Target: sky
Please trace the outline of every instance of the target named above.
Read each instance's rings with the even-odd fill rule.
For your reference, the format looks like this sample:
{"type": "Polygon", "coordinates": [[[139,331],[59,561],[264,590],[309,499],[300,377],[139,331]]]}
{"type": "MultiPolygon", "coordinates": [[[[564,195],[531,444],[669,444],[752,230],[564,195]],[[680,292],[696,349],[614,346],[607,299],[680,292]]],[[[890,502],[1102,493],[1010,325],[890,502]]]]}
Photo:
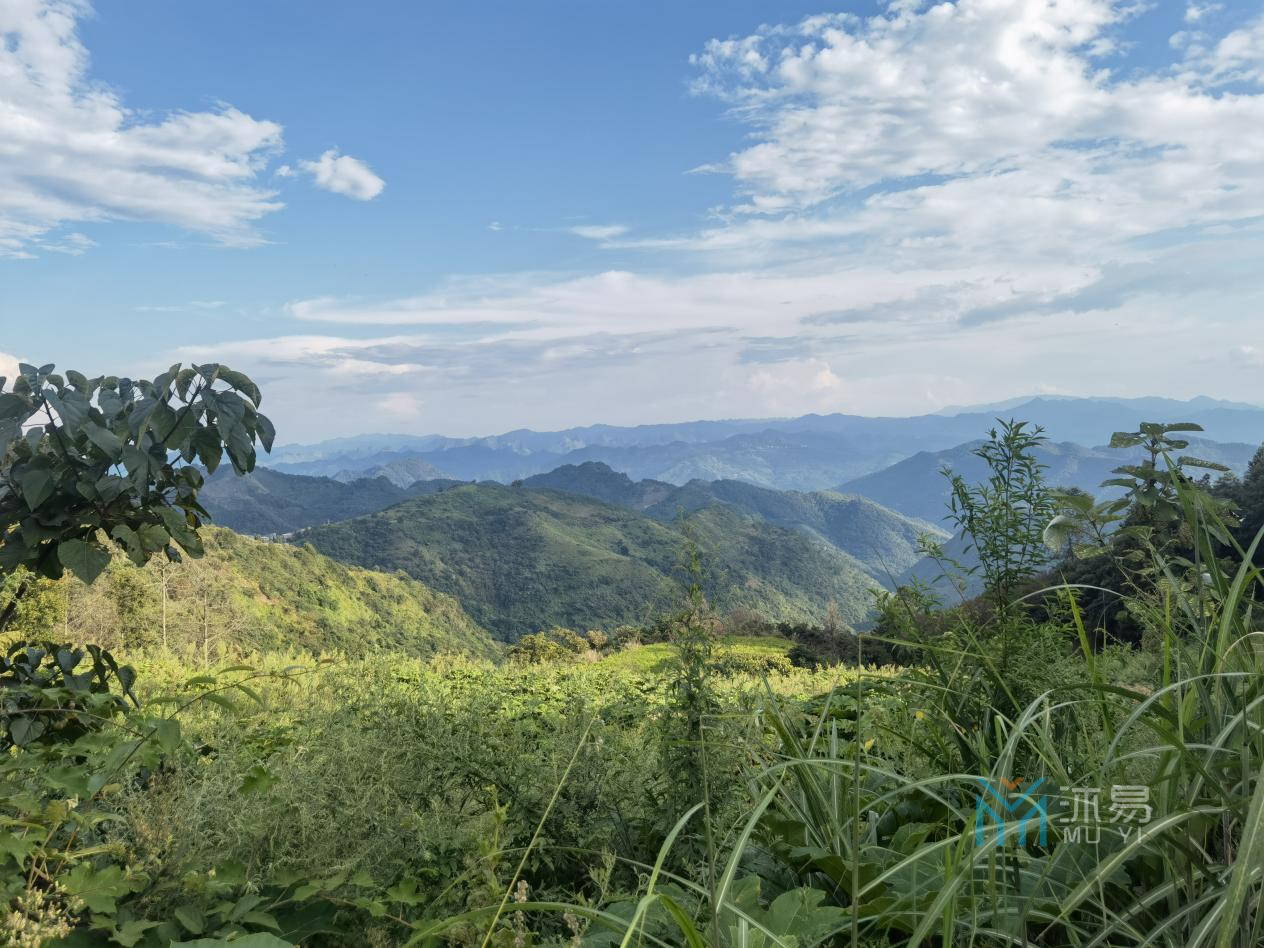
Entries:
{"type": "Polygon", "coordinates": [[[151,377],[175,362],[222,362],[255,377],[283,443],[378,431],[475,435],[510,430],[831,412],[900,415],[1033,393],[1195,396],[1264,402],[1264,14],[1260,1],[988,0],[802,3],[797,0],[452,0],[431,2],[0,0],[0,375],[20,360],[95,373],[151,377]]]}

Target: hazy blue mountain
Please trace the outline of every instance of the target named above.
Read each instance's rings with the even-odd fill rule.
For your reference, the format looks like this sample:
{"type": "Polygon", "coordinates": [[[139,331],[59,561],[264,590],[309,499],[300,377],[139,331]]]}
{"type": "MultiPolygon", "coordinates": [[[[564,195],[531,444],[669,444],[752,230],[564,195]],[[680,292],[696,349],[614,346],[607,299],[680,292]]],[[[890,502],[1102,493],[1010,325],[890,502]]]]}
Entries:
{"type": "Polygon", "coordinates": [[[348,478],[415,459],[461,480],[494,480],[506,483],[550,471],[562,465],[599,461],[638,480],[651,479],[680,484],[696,479],[731,479],[782,489],[821,490],[881,470],[920,452],[938,452],[984,436],[999,416],[1042,424],[1052,441],[1103,445],[1115,430],[1133,430],[1143,421],[1192,421],[1203,425],[1209,440],[1258,444],[1264,440],[1264,409],[1200,397],[1192,400],[1040,397],[1009,404],[904,418],[874,417],[835,414],[783,419],[732,420],[626,427],[598,425],[553,432],[515,431],[490,437],[464,438],[371,435],[317,445],[280,447],[269,463],[282,471],[348,478]]]}
{"type": "Polygon", "coordinates": [[[462,482],[450,480],[421,481],[404,488],[383,477],[367,478],[344,484],[331,478],[289,474],[261,467],[245,477],[238,477],[226,465],[209,478],[198,499],[210,513],[215,524],[249,535],[287,534],[312,525],[345,519],[380,510],[413,497],[454,486],[462,482]]]}
{"type": "MultiPolygon", "coordinates": [[[[986,479],[988,472],[985,463],[971,452],[980,442],[974,441],[941,451],[920,452],[887,468],[840,484],[838,490],[868,497],[893,510],[934,523],[941,522],[945,515],[950,493],[948,482],[941,472],[946,467],[973,483],[986,479]]],[[[1103,447],[1091,448],[1067,442],[1046,444],[1035,453],[1046,468],[1046,482],[1059,487],[1076,487],[1102,497],[1110,496],[1110,491],[1099,488],[1113,469],[1139,456],[1137,450],[1123,451],[1103,447]]],[[[1258,446],[1241,443],[1220,443],[1191,438],[1190,454],[1223,464],[1241,474],[1258,446]]]]}
{"type": "Polygon", "coordinates": [[[417,457],[405,457],[363,471],[355,470],[344,470],[335,475],[333,479],[346,483],[357,480],[381,477],[402,488],[406,488],[417,482],[451,479],[448,473],[417,457]]]}

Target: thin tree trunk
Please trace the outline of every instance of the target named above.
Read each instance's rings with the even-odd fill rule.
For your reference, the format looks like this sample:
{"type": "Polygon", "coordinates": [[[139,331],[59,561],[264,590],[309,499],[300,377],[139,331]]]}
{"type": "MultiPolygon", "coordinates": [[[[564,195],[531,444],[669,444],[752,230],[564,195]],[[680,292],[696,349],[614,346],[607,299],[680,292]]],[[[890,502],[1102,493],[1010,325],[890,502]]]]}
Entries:
{"type": "Polygon", "coordinates": [[[167,568],[164,563],[160,573],[161,580],[162,630],[162,643],[164,652],[168,651],[168,608],[167,585],[167,568]]]}
{"type": "Polygon", "coordinates": [[[16,614],[19,603],[29,590],[31,580],[25,579],[15,592],[0,614],[0,632],[3,632],[8,626],[16,614]]]}

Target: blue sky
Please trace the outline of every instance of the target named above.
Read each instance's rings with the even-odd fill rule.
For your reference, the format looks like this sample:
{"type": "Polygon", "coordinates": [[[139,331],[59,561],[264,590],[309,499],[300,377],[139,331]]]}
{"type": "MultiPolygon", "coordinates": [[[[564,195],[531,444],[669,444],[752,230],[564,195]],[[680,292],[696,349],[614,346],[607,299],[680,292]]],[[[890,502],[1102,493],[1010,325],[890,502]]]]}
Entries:
{"type": "Polygon", "coordinates": [[[1258,3],[973,0],[829,5],[780,2],[221,3],[192,5],[143,0],[5,0],[0,18],[0,366],[16,357],[97,372],[151,373],[176,360],[221,360],[256,375],[285,441],[372,430],[452,433],[828,411],[909,413],[1030,392],[1195,395],[1261,401],[1264,185],[1264,20],[1258,3]]]}

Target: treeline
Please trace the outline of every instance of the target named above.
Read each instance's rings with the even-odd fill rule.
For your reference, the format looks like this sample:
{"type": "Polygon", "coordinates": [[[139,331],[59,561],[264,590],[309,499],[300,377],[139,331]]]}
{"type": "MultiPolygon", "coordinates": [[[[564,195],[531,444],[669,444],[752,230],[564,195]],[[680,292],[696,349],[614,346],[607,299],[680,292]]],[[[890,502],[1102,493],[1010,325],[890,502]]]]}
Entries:
{"type": "MultiPolygon", "coordinates": [[[[764,656],[756,660],[726,658],[717,672],[757,674],[783,672],[795,667],[813,669],[841,665],[881,667],[898,664],[909,656],[907,652],[874,637],[863,637],[845,622],[837,606],[831,602],[822,621],[816,623],[773,621],[754,609],[740,608],[711,616],[713,637],[718,641],[765,637],[785,640],[791,644],[783,659],[764,656]]],[[[680,618],[667,612],[650,623],[641,625],[624,624],[609,630],[595,629],[580,631],[559,626],[526,635],[506,650],[509,661],[522,664],[569,664],[591,662],[628,649],[675,642],[679,634],[680,618]]]]}

